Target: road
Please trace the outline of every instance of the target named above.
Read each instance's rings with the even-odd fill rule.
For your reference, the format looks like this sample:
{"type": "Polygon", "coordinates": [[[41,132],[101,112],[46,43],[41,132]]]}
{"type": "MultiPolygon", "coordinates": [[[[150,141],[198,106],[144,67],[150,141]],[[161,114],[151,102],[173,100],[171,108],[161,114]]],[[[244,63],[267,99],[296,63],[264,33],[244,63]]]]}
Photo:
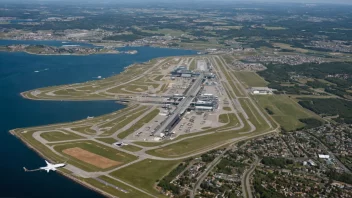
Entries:
{"type": "Polygon", "coordinates": [[[245,171],[242,177],[241,183],[242,187],[243,194],[244,198],[253,198],[252,193],[250,181],[251,174],[252,174],[258,164],[259,164],[260,160],[258,157],[258,156],[255,155],[255,160],[252,164],[249,169],[245,171]]]}
{"type": "Polygon", "coordinates": [[[204,172],[200,175],[195,183],[194,187],[191,191],[190,196],[190,198],[194,198],[197,191],[200,187],[201,184],[207,176],[212,169],[220,162],[222,157],[223,157],[225,153],[233,147],[233,144],[230,144],[225,151],[215,158],[212,162],[208,164],[208,166],[204,172]]]}

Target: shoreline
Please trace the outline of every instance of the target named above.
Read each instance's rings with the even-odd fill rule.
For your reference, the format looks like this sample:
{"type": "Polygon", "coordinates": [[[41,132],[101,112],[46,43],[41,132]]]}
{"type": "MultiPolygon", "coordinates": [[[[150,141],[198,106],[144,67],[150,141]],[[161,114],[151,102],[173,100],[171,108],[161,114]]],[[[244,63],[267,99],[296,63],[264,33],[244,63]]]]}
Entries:
{"type": "MultiPolygon", "coordinates": [[[[16,53],[16,52],[29,54],[33,55],[44,56],[83,56],[98,55],[100,54],[105,55],[109,54],[114,55],[125,54],[129,54],[127,53],[95,53],[79,54],[72,53],[56,54],[45,54],[35,53],[29,52],[25,50],[17,51],[10,51],[2,50],[4,51],[0,51],[1,52],[16,53]]],[[[130,54],[128,55],[132,55],[134,54],[130,54]]]]}
{"type": "MultiPolygon", "coordinates": [[[[43,39],[39,40],[27,39],[22,39],[4,38],[0,38],[0,40],[4,40],[21,41],[50,41],[69,42],[75,42],[85,44],[90,44],[94,46],[92,47],[102,47],[106,46],[103,44],[116,44],[116,43],[112,41],[102,42],[100,46],[99,44],[101,43],[89,41],[81,41],[67,40],[43,39]]],[[[150,47],[157,48],[172,49],[187,50],[191,50],[201,52],[205,50],[206,49],[198,49],[183,47],[168,46],[150,45],[136,45],[126,44],[122,44],[122,46],[116,46],[116,48],[133,47],[150,47]]],[[[88,54],[86,55],[90,55],[92,54],[88,54]]],[[[41,54],[36,54],[39,55],[41,54]]]]}
{"type": "MultiPolygon", "coordinates": [[[[61,172],[59,168],[56,172],[64,176],[81,185],[102,195],[106,197],[113,198],[117,197],[115,196],[114,196],[91,185],[69,174],[62,171],[61,172]]],[[[43,153],[28,143],[24,140],[23,139],[23,138],[16,134],[15,129],[13,129],[8,132],[22,142],[30,149],[36,153],[41,157],[44,159],[49,159],[49,161],[51,161],[50,159],[46,157],[43,153]]]]}
{"type": "MultiPolygon", "coordinates": [[[[43,98],[39,98],[29,97],[25,94],[27,93],[31,95],[31,92],[37,90],[35,89],[31,89],[33,90],[28,90],[20,93],[20,94],[23,98],[31,100],[54,101],[105,101],[103,100],[109,101],[113,100],[117,101],[121,99],[111,98],[91,98],[81,99],[83,98],[75,99],[57,99],[43,98]]],[[[109,77],[111,77],[116,76],[122,73],[129,68],[134,66],[137,63],[133,63],[125,67],[124,68],[120,73],[115,74],[109,77]]],[[[147,61],[141,62],[139,63],[144,63],[149,62],[155,60],[161,59],[164,57],[155,57],[157,58],[153,58],[147,61]]],[[[180,57],[175,55],[173,56],[167,56],[170,57],[180,57]]],[[[190,55],[184,55],[183,57],[192,56],[190,55]]],[[[195,56],[199,56],[199,54],[195,54],[197,55],[192,55],[195,56]]],[[[58,85],[60,86],[64,85],[63,83],[62,85],[58,85]]],[[[40,88],[36,88],[39,89],[41,89],[40,88]]],[[[123,101],[122,104],[124,104],[123,101]]],[[[44,87],[40,87],[42,88],[44,87]]],[[[127,94],[126,96],[128,96],[127,94]]]]}
{"type": "MultiPolygon", "coordinates": [[[[95,98],[81,99],[52,99],[38,98],[34,98],[28,97],[28,96],[24,94],[30,92],[28,91],[24,91],[26,92],[22,92],[19,94],[23,97],[22,98],[30,100],[45,101],[111,101],[117,100],[119,99],[110,98],[112,99],[104,98],[106,99],[98,98],[93,99],[95,98]]],[[[31,89],[30,91],[32,91],[31,89]]]]}

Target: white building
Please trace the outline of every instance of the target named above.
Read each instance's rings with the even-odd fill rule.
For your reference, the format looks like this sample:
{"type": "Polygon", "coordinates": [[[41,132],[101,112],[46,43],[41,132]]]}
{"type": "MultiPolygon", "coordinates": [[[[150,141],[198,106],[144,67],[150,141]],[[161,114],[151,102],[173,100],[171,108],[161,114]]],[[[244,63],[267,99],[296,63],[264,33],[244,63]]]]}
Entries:
{"type": "Polygon", "coordinates": [[[273,90],[267,87],[253,87],[250,89],[251,93],[251,94],[256,95],[271,95],[273,94],[273,90]]]}
{"type": "Polygon", "coordinates": [[[321,159],[330,159],[330,156],[328,155],[318,154],[318,157],[321,159]]]}

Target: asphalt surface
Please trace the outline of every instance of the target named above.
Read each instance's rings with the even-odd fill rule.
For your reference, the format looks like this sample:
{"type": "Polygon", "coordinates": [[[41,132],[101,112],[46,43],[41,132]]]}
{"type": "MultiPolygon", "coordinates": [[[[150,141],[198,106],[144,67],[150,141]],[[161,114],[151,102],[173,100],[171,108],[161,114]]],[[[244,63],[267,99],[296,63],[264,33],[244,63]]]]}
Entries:
{"type": "Polygon", "coordinates": [[[244,198],[252,198],[252,190],[250,180],[251,175],[255,169],[258,164],[259,164],[260,160],[258,157],[258,156],[255,155],[255,160],[252,164],[249,169],[245,171],[242,177],[241,183],[242,187],[243,194],[244,198]]]}

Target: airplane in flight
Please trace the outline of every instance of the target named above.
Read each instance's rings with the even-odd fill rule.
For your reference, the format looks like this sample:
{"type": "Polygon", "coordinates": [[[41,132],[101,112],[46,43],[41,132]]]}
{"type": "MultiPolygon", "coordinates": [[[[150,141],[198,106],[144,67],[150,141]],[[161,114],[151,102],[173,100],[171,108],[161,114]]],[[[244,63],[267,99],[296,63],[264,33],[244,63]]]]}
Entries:
{"type": "Polygon", "coordinates": [[[46,170],[47,172],[47,174],[50,170],[55,171],[57,170],[57,168],[63,167],[67,164],[63,163],[57,164],[52,164],[45,160],[45,161],[47,165],[48,166],[37,168],[39,169],[33,170],[27,170],[24,166],[24,169],[26,172],[40,170],[46,170]]]}

